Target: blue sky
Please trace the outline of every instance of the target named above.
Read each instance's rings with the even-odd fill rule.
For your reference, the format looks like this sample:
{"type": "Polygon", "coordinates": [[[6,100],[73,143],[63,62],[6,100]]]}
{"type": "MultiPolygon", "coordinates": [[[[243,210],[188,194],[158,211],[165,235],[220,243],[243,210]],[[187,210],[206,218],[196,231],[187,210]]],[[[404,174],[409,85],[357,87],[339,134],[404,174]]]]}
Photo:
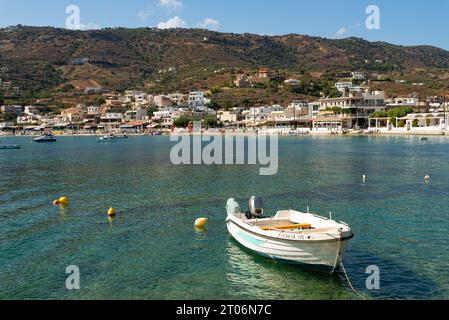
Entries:
{"type": "Polygon", "coordinates": [[[127,27],[168,27],[172,26],[195,27],[204,27],[220,31],[241,33],[245,32],[272,35],[294,33],[313,35],[329,38],[354,36],[362,37],[371,41],[384,41],[404,45],[427,44],[449,49],[449,0],[414,1],[400,0],[316,0],[312,1],[298,0],[129,0],[69,0],[0,0],[0,27],[19,24],[28,25],[65,27],[66,15],[65,10],[68,5],[77,5],[80,9],[80,17],[83,28],[112,27],[118,26],[127,27]],[[365,10],[368,5],[377,5],[380,10],[380,30],[368,30],[365,26],[366,15],[365,10]]]}

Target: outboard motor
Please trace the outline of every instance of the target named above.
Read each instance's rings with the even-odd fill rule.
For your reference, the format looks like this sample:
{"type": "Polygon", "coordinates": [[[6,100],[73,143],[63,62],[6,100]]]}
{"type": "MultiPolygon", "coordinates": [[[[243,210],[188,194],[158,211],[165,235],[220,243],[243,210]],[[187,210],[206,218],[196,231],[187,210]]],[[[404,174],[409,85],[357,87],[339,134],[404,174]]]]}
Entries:
{"type": "Polygon", "coordinates": [[[254,196],[249,199],[249,211],[247,217],[249,216],[252,218],[260,218],[262,217],[264,213],[263,206],[264,206],[263,201],[261,198],[254,196]]]}

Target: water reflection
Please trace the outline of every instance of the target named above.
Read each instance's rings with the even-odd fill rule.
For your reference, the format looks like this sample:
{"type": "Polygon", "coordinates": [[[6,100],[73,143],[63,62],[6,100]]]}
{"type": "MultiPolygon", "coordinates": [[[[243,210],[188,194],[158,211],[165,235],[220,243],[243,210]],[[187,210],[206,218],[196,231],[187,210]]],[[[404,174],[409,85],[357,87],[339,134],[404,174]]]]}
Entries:
{"type": "Polygon", "coordinates": [[[225,275],[230,284],[230,290],[228,294],[235,299],[268,299],[272,300],[281,299],[307,300],[316,299],[353,299],[357,298],[347,289],[346,285],[340,277],[319,271],[308,270],[298,266],[281,263],[262,257],[260,257],[244,248],[230,238],[226,247],[227,260],[229,269],[225,275]]]}

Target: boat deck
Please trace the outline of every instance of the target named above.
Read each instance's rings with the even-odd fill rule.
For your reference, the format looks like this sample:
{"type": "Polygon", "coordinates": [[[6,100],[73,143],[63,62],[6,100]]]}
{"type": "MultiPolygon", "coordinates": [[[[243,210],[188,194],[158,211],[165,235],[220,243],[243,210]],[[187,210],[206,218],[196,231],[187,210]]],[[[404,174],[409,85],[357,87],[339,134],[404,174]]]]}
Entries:
{"type": "Polygon", "coordinates": [[[302,224],[295,223],[288,219],[262,219],[258,220],[254,220],[245,222],[251,226],[258,227],[265,231],[280,231],[284,232],[295,233],[299,232],[303,234],[319,234],[338,233],[338,229],[330,227],[324,227],[316,228],[312,225],[306,223],[302,224]]]}
{"type": "Polygon", "coordinates": [[[280,220],[269,219],[271,220],[262,219],[264,220],[260,220],[248,221],[248,222],[250,225],[259,227],[263,228],[264,227],[271,227],[276,228],[274,227],[279,227],[295,224],[291,221],[286,219],[280,220]]]}

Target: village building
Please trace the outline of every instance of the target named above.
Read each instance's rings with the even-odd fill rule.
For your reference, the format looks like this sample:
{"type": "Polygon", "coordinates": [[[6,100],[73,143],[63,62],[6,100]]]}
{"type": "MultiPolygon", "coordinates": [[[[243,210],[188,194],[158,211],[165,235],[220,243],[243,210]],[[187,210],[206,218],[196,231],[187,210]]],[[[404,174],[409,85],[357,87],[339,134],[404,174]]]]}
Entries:
{"type": "Polygon", "coordinates": [[[104,128],[106,130],[110,130],[119,129],[120,127],[123,123],[123,114],[121,113],[106,113],[105,115],[100,118],[100,126],[104,128]]]}
{"type": "Polygon", "coordinates": [[[173,104],[172,100],[167,96],[165,95],[159,95],[154,97],[154,103],[157,107],[161,108],[166,107],[174,105],[173,104]]]}
{"type": "Polygon", "coordinates": [[[243,74],[239,74],[234,82],[234,84],[236,87],[243,88],[249,88],[253,86],[251,79],[250,79],[243,74]]]}
{"type": "Polygon", "coordinates": [[[258,76],[260,78],[266,79],[270,77],[270,72],[269,68],[263,67],[262,67],[259,69],[258,76]]]}
{"type": "Polygon", "coordinates": [[[80,123],[84,121],[84,111],[80,108],[70,108],[65,110],[64,109],[61,113],[61,116],[64,123],[80,123]]]}
{"type": "Polygon", "coordinates": [[[323,98],[319,100],[320,106],[320,113],[318,117],[313,120],[314,129],[351,129],[356,128],[356,129],[368,127],[370,117],[374,112],[381,111],[385,111],[386,107],[385,102],[385,93],[382,91],[373,91],[375,92],[353,93],[346,96],[335,98],[323,98]]]}

